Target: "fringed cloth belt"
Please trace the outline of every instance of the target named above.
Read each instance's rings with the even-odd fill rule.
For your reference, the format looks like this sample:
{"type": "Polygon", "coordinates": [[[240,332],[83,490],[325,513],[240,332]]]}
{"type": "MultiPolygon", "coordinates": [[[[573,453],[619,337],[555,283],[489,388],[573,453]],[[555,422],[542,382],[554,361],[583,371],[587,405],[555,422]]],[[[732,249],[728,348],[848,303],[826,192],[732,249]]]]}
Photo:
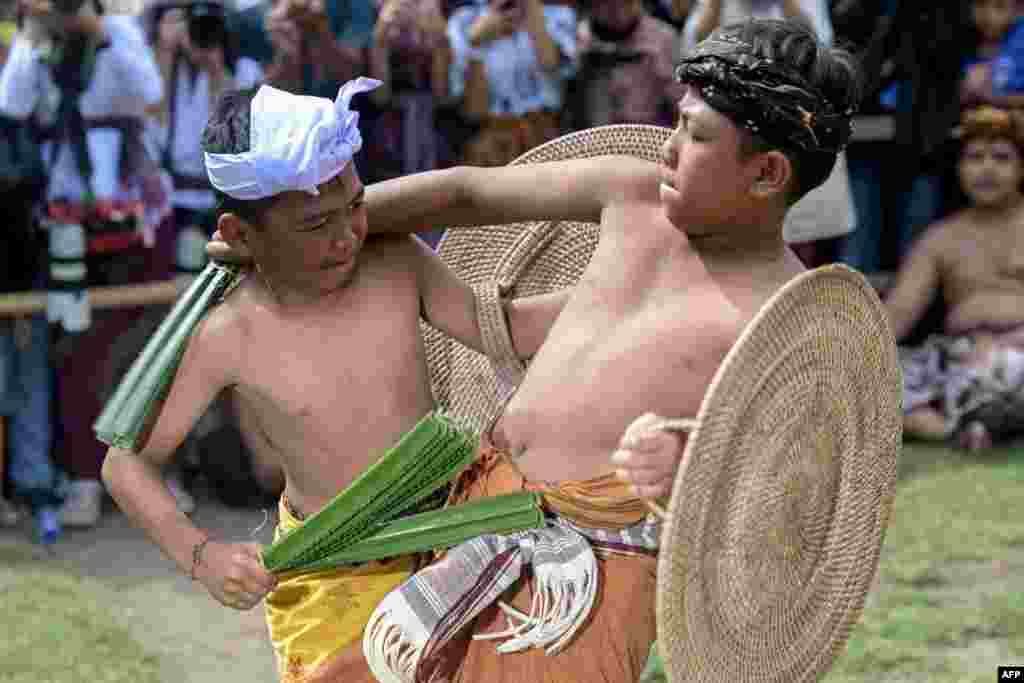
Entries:
{"type": "MultiPolygon", "coordinates": [[[[484,534],[446,552],[439,561],[420,571],[387,596],[372,615],[364,637],[364,653],[375,676],[382,682],[425,683],[445,674],[445,649],[477,616],[497,602],[511,626],[502,632],[476,635],[474,639],[507,639],[496,648],[499,653],[519,652],[535,648],[552,655],[562,651],[588,621],[600,591],[597,556],[655,557],[660,536],[660,521],[650,516],[643,501],[628,493],[628,486],[610,475],[586,481],[557,484],[531,484],[521,476],[504,453],[488,445],[456,485],[451,503],[482,499],[515,491],[534,491],[540,496],[548,518],[545,527],[511,534],[484,534]],[[532,576],[532,600],[527,614],[498,600],[523,576],[532,576]]],[[[641,667],[653,639],[653,580],[643,576],[644,590],[627,596],[645,623],[636,659],[641,667]]],[[[625,614],[614,615],[625,624],[625,614]]],[[[468,675],[465,680],[486,680],[468,675]]],[[[621,649],[614,655],[621,659],[621,649]]]]}

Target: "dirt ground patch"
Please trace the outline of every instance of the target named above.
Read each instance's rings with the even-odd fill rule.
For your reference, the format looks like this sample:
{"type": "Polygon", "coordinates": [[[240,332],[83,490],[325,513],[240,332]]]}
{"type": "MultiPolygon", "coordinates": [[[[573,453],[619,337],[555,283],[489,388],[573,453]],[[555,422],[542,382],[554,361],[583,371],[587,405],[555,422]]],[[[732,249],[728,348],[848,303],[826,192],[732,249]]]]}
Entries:
{"type": "MultiPolygon", "coordinates": [[[[998,665],[1024,662],[1024,514],[1024,448],[1007,448],[983,460],[969,459],[949,449],[909,445],[904,451],[899,492],[883,552],[878,581],[846,649],[825,683],[979,683],[992,681],[998,665]]],[[[29,541],[29,529],[0,530],[0,632],[18,628],[20,624],[3,623],[4,591],[43,572],[64,576],[55,580],[68,591],[82,590],[99,610],[87,612],[96,622],[76,622],[73,613],[51,620],[53,633],[77,623],[98,623],[105,630],[99,640],[77,639],[85,647],[121,648],[127,677],[65,668],[65,678],[46,676],[57,682],[93,680],[180,683],[258,683],[277,679],[261,609],[240,613],[219,606],[197,585],[178,573],[151,543],[120,514],[111,510],[96,530],[68,533],[51,557],[29,541]]],[[[246,541],[265,519],[263,511],[227,509],[200,492],[200,507],[194,519],[217,538],[246,541]]],[[[42,679],[18,673],[0,648],[0,683],[26,683],[42,679]]],[[[255,539],[268,543],[276,520],[272,514],[255,539]]]]}
{"type": "MultiPolygon", "coordinates": [[[[0,657],[0,683],[48,680],[79,683],[86,680],[179,683],[254,683],[276,681],[276,671],[261,607],[245,613],[227,609],[214,602],[202,588],[181,574],[124,516],[111,509],[95,530],[67,532],[51,555],[30,541],[29,529],[0,530],[0,593],[40,573],[65,577],[62,585],[73,586],[100,608],[97,619],[113,629],[122,628],[121,657],[132,664],[110,666],[110,676],[96,676],[91,670],[69,671],[67,678],[18,678],[10,661],[0,657]],[[147,660],[155,672],[152,677],[121,678],[114,670],[143,667],[147,660]]],[[[194,520],[218,539],[247,540],[265,518],[263,511],[229,509],[202,495],[194,520]]],[[[256,537],[260,541],[269,542],[274,520],[270,520],[256,537]]],[[[0,623],[0,631],[17,628],[17,624],[0,623]]],[[[0,605],[0,619],[11,614],[0,605]]]]}

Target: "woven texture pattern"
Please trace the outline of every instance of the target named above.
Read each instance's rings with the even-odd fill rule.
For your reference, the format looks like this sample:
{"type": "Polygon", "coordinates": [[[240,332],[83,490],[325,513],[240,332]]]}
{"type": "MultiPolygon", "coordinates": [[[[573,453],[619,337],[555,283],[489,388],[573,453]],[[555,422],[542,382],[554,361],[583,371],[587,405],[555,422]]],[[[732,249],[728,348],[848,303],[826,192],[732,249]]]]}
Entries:
{"type": "Polygon", "coordinates": [[[841,652],[873,581],[895,489],[898,455],[902,437],[901,380],[895,344],[882,303],[861,275],[844,266],[826,266],[796,277],[766,304],[725,359],[706,395],[674,486],[663,534],[658,570],[658,644],[671,682],[716,681],[798,682],[818,680],[841,652]]]}
{"type": "MultiPolygon", "coordinates": [[[[522,223],[449,230],[437,249],[445,262],[464,280],[475,287],[486,299],[494,294],[480,291],[497,281],[501,294],[515,298],[549,292],[575,284],[588,264],[599,237],[597,224],[559,221],[522,223]]],[[[435,398],[446,413],[464,428],[479,432],[487,425],[513,387],[509,374],[495,369],[485,356],[473,351],[424,324],[422,328],[435,398]]],[[[661,146],[672,131],[666,128],[644,125],[611,125],[572,133],[538,146],[511,163],[526,164],[614,154],[637,156],[655,162],[661,159],[661,146]]],[[[493,347],[501,346],[501,339],[491,339],[493,347]]]]}

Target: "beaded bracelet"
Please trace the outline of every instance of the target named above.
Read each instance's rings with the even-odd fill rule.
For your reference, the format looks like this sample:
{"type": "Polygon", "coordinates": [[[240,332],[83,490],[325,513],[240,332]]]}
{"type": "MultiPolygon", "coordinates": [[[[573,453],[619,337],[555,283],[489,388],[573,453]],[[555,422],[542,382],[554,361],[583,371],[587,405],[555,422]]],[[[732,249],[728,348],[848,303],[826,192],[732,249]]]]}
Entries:
{"type": "Polygon", "coordinates": [[[193,546],[192,553],[192,565],[190,573],[190,577],[193,581],[197,580],[197,572],[198,568],[202,563],[202,553],[210,538],[207,536],[193,546]]]}

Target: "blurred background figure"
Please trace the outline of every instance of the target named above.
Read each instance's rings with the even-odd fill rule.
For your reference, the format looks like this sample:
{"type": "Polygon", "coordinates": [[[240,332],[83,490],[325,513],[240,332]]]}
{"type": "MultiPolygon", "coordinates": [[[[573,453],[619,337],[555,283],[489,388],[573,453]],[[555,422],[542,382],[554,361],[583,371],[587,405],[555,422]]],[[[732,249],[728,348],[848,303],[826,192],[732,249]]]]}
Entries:
{"type": "Polygon", "coordinates": [[[683,30],[683,51],[689,51],[699,42],[708,36],[715,28],[751,18],[789,19],[803,21],[811,26],[820,40],[830,44],[832,40],[832,30],[830,18],[830,10],[827,0],[694,0],[683,30]]]}
{"type": "Polygon", "coordinates": [[[840,244],[838,259],[868,274],[894,270],[905,255],[918,232],[951,208],[948,201],[956,155],[949,146],[950,132],[959,119],[960,105],[954,89],[969,49],[969,3],[958,0],[936,0],[926,3],[900,2],[896,0],[842,0],[832,11],[839,38],[854,44],[861,59],[866,81],[860,115],[855,121],[855,135],[847,155],[857,215],[857,229],[840,244]]]}
{"type": "MultiPolygon", "coordinates": [[[[448,74],[451,58],[447,35],[447,23],[439,0],[377,0],[378,15],[369,56],[369,74],[384,84],[368,95],[368,106],[374,110],[365,129],[363,161],[359,171],[364,182],[373,182],[412,173],[450,166],[456,161],[455,153],[446,131],[459,123],[448,94],[448,74]]],[[[419,235],[433,246],[437,245],[443,230],[433,230],[419,235]]]]}
{"type": "Polygon", "coordinates": [[[674,126],[674,112],[683,90],[674,80],[675,53],[678,34],[674,27],[651,15],[641,0],[588,0],[583,3],[577,41],[580,65],[578,74],[572,83],[568,109],[571,113],[569,128],[578,129],[610,124],[639,123],[668,126],[674,126]]]}
{"type": "Polygon", "coordinates": [[[1024,431],[1024,231],[1020,230],[1024,217],[1021,184],[1024,179],[1024,128],[1020,114],[986,107],[966,113],[961,130],[961,149],[958,169],[961,186],[969,200],[967,206],[927,229],[915,244],[886,299],[896,338],[905,343],[934,300],[939,299],[945,308],[939,334],[928,336],[919,347],[903,349],[905,428],[908,435],[931,440],[953,439],[968,451],[981,451],[1024,431]]]}
{"type": "Polygon", "coordinates": [[[1024,22],[1020,17],[1015,0],[974,0],[970,3],[973,34],[973,48],[965,61],[960,91],[962,105],[967,106],[987,104],[1009,108],[1018,108],[1024,105],[1024,22]]]}
{"type": "Polygon", "coordinates": [[[263,69],[255,59],[238,55],[238,38],[228,29],[227,18],[230,8],[218,0],[155,0],[146,9],[142,17],[148,40],[153,48],[165,85],[165,96],[158,105],[149,109],[148,141],[151,156],[160,160],[161,166],[171,179],[173,219],[167,223],[174,238],[168,241],[175,246],[173,253],[162,243],[162,256],[180,272],[196,274],[206,263],[202,246],[215,228],[215,198],[206,176],[200,142],[200,133],[217,99],[226,91],[254,86],[264,79],[263,69]]]}
{"type": "Polygon", "coordinates": [[[576,73],[576,12],[571,6],[545,5],[539,0],[491,0],[485,4],[462,7],[454,11],[448,22],[448,36],[451,48],[450,88],[452,96],[458,99],[461,116],[480,127],[462,149],[463,163],[487,166],[503,165],[530,149],[557,136],[561,131],[560,114],[564,103],[566,82],[576,73]]]}
{"type": "Polygon", "coordinates": [[[92,433],[92,423],[100,410],[95,388],[100,385],[97,359],[123,327],[124,316],[106,312],[92,313],[84,289],[90,285],[138,282],[145,270],[148,245],[152,244],[155,224],[170,206],[155,163],[146,154],[142,133],[146,108],[159,102],[163,94],[161,75],[133,14],[137,8],[90,0],[20,0],[18,8],[25,32],[15,37],[0,79],[0,114],[38,126],[47,181],[37,212],[47,233],[49,260],[48,316],[61,340],[56,347],[58,420],[56,449],[59,460],[73,478],[60,515],[64,525],[91,526],[99,519],[104,494],[98,477],[103,453],[92,433]]]}
{"type": "Polygon", "coordinates": [[[267,79],[270,84],[292,92],[334,98],[342,84],[368,71],[368,51],[372,44],[375,16],[373,0],[274,0],[273,4],[256,6],[267,10],[264,16],[264,26],[273,49],[273,58],[267,69],[267,79]]]}
{"type": "Polygon", "coordinates": [[[438,0],[378,0],[379,10],[370,57],[370,75],[384,84],[369,94],[369,99],[380,111],[365,141],[371,148],[367,156],[367,167],[360,171],[366,183],[446,166],[453,162],[451,151],[439,133],[435,111],[446,103],[448,92],[448,68],[451,60],[446,33],[447,25],[438,0]]]}
{"type": "MultiPolygon", "coordinates": [[[[21,514],[12,499],[27,506],[34,518],[37,539],[44,544],[55,543],[61,530],[57,508],[61,502],[61,474],[52,462],[52,387],[49,334],[45,316],[36,315],[0,319],[0,528],[19,524],[21,514]]],[[[33,210],[45,185],[41,157],[27,121],[0,116],[0,196],[4,198],[5,214],[4,228],[0,230],[0,292],[17,292],[46,286],[42,245],[34,229],[33,210]]],[[[5,63],[16,29],[16,14],[14,2],[0,4],[0,63],[5,63]]]]}

